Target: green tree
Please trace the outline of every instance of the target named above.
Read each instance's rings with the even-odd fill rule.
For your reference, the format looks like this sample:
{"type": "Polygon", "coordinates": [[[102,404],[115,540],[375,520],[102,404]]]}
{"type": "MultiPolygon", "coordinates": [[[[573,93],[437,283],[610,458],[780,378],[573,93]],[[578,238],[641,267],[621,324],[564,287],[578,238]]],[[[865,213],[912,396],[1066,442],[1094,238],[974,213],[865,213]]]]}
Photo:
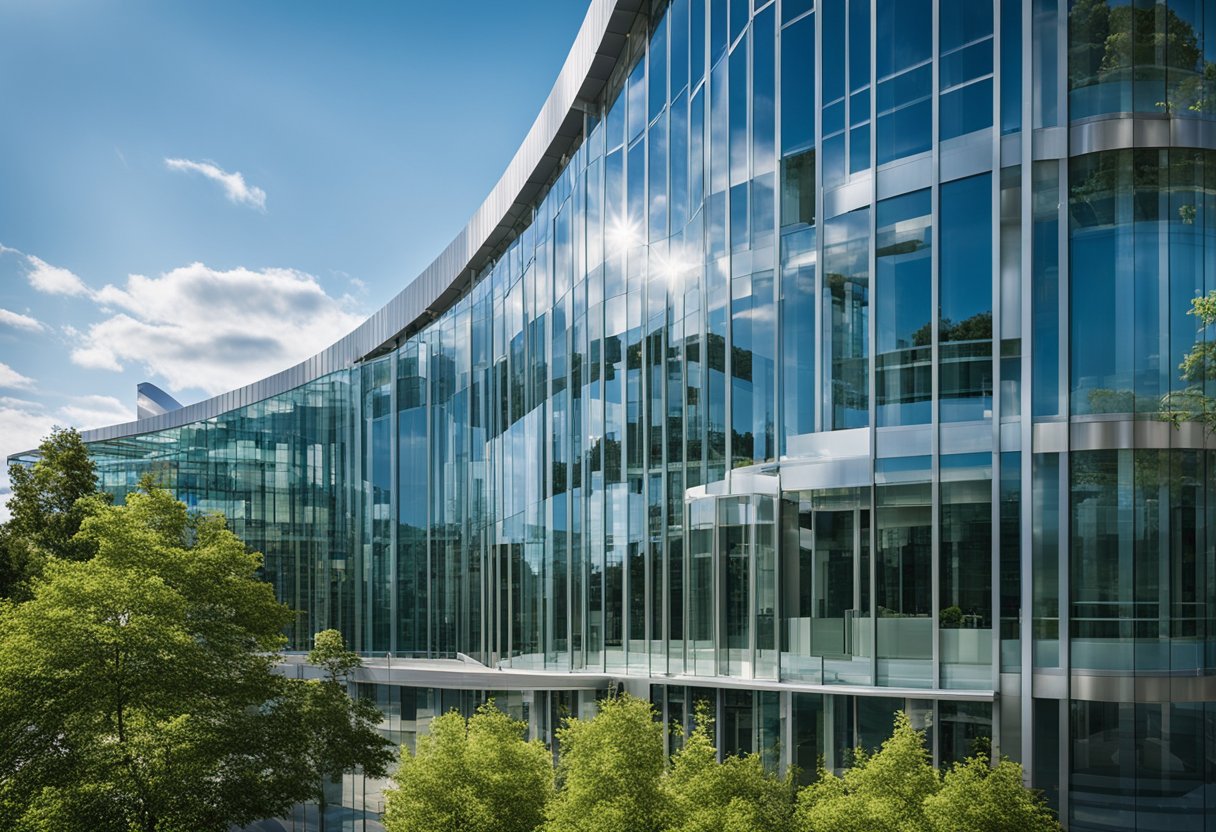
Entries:
{"type": "Polygon", "coordinates": [[[327,793],[326,783],[340,780],[344,773],[360,769],[369,777],[384,777],[394,757],[392,743],[376,731],[384,716],[372,702],[349,695],[347,690],[350,674],[363,663],[358,655],[347,649],[340,631],[331,629],[317,633],[307,661],[323,670],[324,678],[300,683],[301,710],[300,727],[305,736],[305,760],[311,776],[312,796],[318,803],[321,832],[326,828],[327,793]]]}
{"type": "Polygon", "coordinates": [[[713,722],[708,705],[702,701],[697,704],[694,729],[684,745],[673,757],[671,769],[664,782],[671,804],[670,832],[787,832],[792,829],[795,786],[792,770],[783,778],[765,771],[760,755],[730,756],[719,764],[713,737],[713,722]]]}
{"type": "Polygon", "coordinates": [[[467,722],[456,710],[432,720],[430,733],[419,738],[416,755],[403,754],[401,764],[394,776],[395,788],[390,789],[384,822],[387,832],[532,832],[543,823],[545,806],[554,793],[554,773],[549,752],[539,740],[525,741],[527,725],[504,714],[491,701],[481,706],[467,722]]]}
{"type": "Polygon", "coordinates": [[[123,507],[101,506],[83,520],[79,538],[97,552],[90,561],[50,558],[28,601],[0,609],[0,828],[23,830],[146,832],[223,832],[231,825],[281,813],[308,794],[293,709],[278,706],[288,699],[288,681],[271,672],[291,611],[275,601],[271,586],[255,577],[261,560],[227,529],[222,517],[194,517],[167,493],[146,481],[123,507]]]}
{"type": "Polygon", "coordinates": [[[560,751],[558,774],[561,788],[547,808],[547,832],[656,832],[666,826],[668,815],[667,797],[660,778],[665,767],[662,724],[656,721],[653,707],[648,702],[626,695],[601,701],[599,713],[591,720],[570,719],[557,733],[560,751]]]}
{"type": "Polygon", "coordinates": [[[12,493],[8,503],[10,519],[0,527],[0,598],[23,600],[29,597],[32,580],[38,576],[49,556],[70,560],[85,560],[93,555],[95,546],[90,540],[77,536],[84,518],[108,501],[108,495],[97,494],[95,467],[78,432],[73,429],[56,428],[40,443],[37,461],[31,466],[12,464],[9,469],[12,493]]]}
{"type": "Polygon", "coordinates": [[[857,750],[855,764],[840,777],[822,770],[819,779],[800,792],[796,812],[797,828],[806,832],[872,832],[876,830],[899,830],[903,832],[931,832],[932,828],[925,814],[925,801],[940,790],[941,782],[938,774],[931,764],[923,733],[914,729],[906,713],[897,712],[894,734],[873,755],[857,750]]]}
{"type": "Polygon", "coordinates": [[[979,832],[1058,832],[1061,828],[1054,814],[1039,794],[1024,787],[1022,767],[1006,759],[991,768],[987,756],[979,755],[955,765],[945,774],[941,790],[925,800],[924,811],[933,832],[957,832],[964,829],[979,832]]]}

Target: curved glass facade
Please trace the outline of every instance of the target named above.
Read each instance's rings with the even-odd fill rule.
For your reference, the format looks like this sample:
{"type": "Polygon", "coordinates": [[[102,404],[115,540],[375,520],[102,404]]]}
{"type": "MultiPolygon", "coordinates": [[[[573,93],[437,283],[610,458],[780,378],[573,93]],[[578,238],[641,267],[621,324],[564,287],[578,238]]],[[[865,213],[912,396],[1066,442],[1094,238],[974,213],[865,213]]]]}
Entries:
{"type": "MultiPolygon", "coordinates": [[[[668,720],[685,725],[699,697],[715,704],[726,750],[763,750],[774,765],[842,765],[852,747],[880,742],[897,707],[928,729],[935,761],[961,759],[979,736],[1022,763],[1072,830],[1216,828],[1216,533],[1216,445],[1193,412],[1176,427],[1162,416],[1176,396],[1203,403],[1213,382],[1185,360],[1213,336],[1190,314],[1191,300],[1216,288],[1216,140],[1174,129],[1095,147],[1083,130],[1098,116],[1206,119],[1216,51],[1216,6],[1209,0],[767,0],[672,0],[638,15],[601,100],[585,108],[568,160],[498,255],[432,322],[367,359],[282,394],[187,426],[93,442],[105,487],[121,495],[151,470],[196,508],[224,510],[238,534],[267,555],[266,576],[301,614],[291,644],[306,650],[310,633],[336,625],[360,651],[439,660],[463,655],[490,667],[612,679],[651,696],[668,720]]],[[[537,685],[532,724],[545,737],[562,697],[537,685]]]]}
{"type": "Polygon", "coordinates": [[[1175,117],[1213,119],[1216,115],[1216,12],[1206,0],[1071,0],[1069,14],[1068,67],[1070,117],[1074,120],[1120,113],[1160,113],[1175,117]]]}

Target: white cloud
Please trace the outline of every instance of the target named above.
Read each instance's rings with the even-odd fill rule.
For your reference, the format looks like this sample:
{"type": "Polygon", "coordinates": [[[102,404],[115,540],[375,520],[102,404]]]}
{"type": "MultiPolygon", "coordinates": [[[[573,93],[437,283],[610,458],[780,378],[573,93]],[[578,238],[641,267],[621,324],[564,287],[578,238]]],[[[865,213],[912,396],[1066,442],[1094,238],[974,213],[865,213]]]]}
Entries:
{"type": "MultiPolygon", "coordinates": [[[[54,426],[72,426],[82,430],[132,420],[136,414],[111,396],[84,396],[71,398],[68,404],[54,410],[40,403],[17,398],[0,396],[0,463],[5,463],[9,455],[34,449],[54,426]]],[[[0,467],[0,523],[8,519],[7,500],[11,492],[6,463],[0,467]]]]}
{"type": "Polygon", "coordinates": [[[50,265],[34,255],[25,255],[31,268],[27,276],[30,285],[37,291],[48,294],[73,296],[90,295],[90,290],[82,280],[70,270],[50,265]]]}
{"type": "Polygon", "coordinates": [[[111,396],[95,395],[73,397],[70,403],[59,408],[58,413],[67,423],[79,429],[84,430],[131,421],[136,417],[131,408],[123,404],[117,399],[111,396]]]}
{"type": "Polygon", "coordinates": [[[7,364],[0,362],[0,388],[19,389],[27,389],[33,387],[34,383],[33,379],[23,375],[13,369],[7,364]]]}
{"type": "Polygon", "coordinates": [[[241,172],[227,172],[212,162],[206,161],[201,162],[184,159],[166,158],[165,163],[168,169],[189,172],[195,172],[220,184],[231,203],[247,204],[265,213],[266,193],[260,188],[247,184],[241,172]]]}
{"type": "Polygon", "coordinates": [[[46,327],[39,321],[32,317],[6,309],[0,307],[0,326],[6,326],[27,331],[34,332],[43,331],[46,327]]]}
{"type": "Polygon", "coordinates": [[[108,285],[93,295],[97,302],[112,312],[108,318],[90,326],[71,356],[74,363],[87,368],[120,371],[130,362],[142,366],[148,374],[163,378],[173,390],[196,388],[212,395],[238,387],[288,367],[328,346],[359,324],[363,317],[353,311],[351,298],[332,298],[312,275],[289,269],[252,270],[243,268],[221,271],[197,263],[154,277],[130,275],[124,287],[108,285]]]}

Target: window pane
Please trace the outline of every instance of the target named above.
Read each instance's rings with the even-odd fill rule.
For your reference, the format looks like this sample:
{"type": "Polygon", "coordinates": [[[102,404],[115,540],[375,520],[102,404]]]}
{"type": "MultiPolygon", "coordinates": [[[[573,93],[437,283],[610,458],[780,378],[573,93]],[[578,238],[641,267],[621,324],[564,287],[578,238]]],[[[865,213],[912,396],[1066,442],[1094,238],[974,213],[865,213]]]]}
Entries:
{"type": "Polygon", "coordinates": [[[991,174],[984,174],[941,185],[941,243],[939,297],[940,302],[939,339],[941,421],[959,421],[992,418],[992,211],[991,174]]]}
{"type": "Polygon", "coordinates": [[[876,45],[876,71],[879,80],[930,59],[932,46],[932,5],[930,0],[877,0],[876,45]]]}
{"type": "Polygon", "coordinates": [[[812,432],[814,428],[815,387],[815,315],[816,229],[812,227],[782,235],[782,253],[781,306],[783,410],[782,421],[785,437],[812,432]]]}
{"type": "Polygon", "coordinates": [[[868,424],[868,360],[869,276],[868,264],[869,244],[869,208],[864,208],[828,220],[825,225],[823,309],[825,333],[824,346],[828,351],[824,358],[825,375],[825,429],[864,427],[868,424]]]}
{"type": "Polygon", "coordinates": [[[876,410],[878,426],[921,424],[930,422],[931,382],[931,198],[929,189],[883,201],[878,204],[876,250],[876,410]]]}
{"type": "Polygon", "coordinates": [[[782,31],[781,56],[781,148],[783,155],[812,145],[814,140],[815,39],[814,34],[815,16],[810,15],[782,31]]]}

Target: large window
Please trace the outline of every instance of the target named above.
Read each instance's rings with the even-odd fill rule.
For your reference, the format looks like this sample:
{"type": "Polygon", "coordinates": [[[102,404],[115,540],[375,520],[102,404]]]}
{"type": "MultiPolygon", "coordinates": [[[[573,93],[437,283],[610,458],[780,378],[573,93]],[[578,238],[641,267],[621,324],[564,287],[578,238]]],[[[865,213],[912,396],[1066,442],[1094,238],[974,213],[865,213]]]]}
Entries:
{"type": "Polygon", "coordinates": [[[1202,362],[1184,368],[1188,355],[1208,342],[1190,313],[1192,299],[1205,292],[1205,261],[1214,244],[1207,171],[1216,157],[1208,151],[1145,149],[1096,153],[1074,159],[1070,171],[1071,339],[1086,348],[1071,351],[1072,413],[1158,413],[1171,408],[1170,394],[1201,388],[1208,380],[1202,362]]]}
{"type": "Polygon", "coordinates": [[[993,7],[991,2],[970,0],[942,0],[939,9],[940,33],[939,45],[940,139],[945,141],[992,125],[993,73],[993,7]]]}
{"type": "Polygon", "coordinates": [[[939,320],[941,421],[946,422],[991,418],[993,405],[992,222],[992,198],[990,173],[941,185],[941,242],[939,295],[940,303],[939,320]]]}
{"type": "Polygon", "coordinates": [[[876,64],[877,160],[880,164],[928,150],[931,146],[932,130],[932,0],[878,0],[876,27],[876,64]]]}
{"type": "Polygon", "coordinates": [[[869,309],[869,208],[864,208],[825,221],[823,290],[825,389],[825,429],[861,428],[869,423],[868,343],[869,309]]]}
{"type": "Polygon", "coordinates": [[[931,197],[929,189],[881,201],[877,206],[876,253],[876,420],[878,426],[887,426],[929,423],[931,416],[931,292],[932,258],[931,197]]]}

